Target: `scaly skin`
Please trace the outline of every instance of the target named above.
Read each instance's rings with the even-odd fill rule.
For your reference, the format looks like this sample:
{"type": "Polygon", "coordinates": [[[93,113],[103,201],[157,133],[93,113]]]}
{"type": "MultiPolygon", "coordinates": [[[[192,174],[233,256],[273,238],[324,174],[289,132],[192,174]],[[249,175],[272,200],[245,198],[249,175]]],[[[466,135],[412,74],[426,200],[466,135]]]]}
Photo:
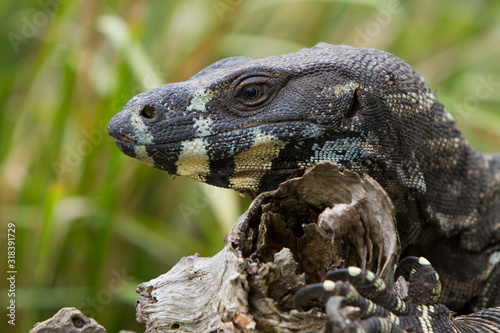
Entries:
{"type": "Polygon", "coordinates": [[[169,84],[135,96],[110,122],[108,131],[123,152],[154,167],[216,186],[234,189],[243,194],[254,196],[263,191],[275,189],[282,181],[302,174],[305,168],[323,160],[331,160],[343,168],[370,175],[382,185],[393,201],[396,209],[399,235],[405,254],[427,257],[440,274],[443,287],[440,301],[453,310],[470,311],[500,305],[500,155],[484,155],[473,149],[462,136],[453,119],[419,75],[404,61],[384,51],[321,44],[310,49],[303,49],[295,53],[262,59],[238,57],[224,59],[206,68],[187,81],[169,84]]]}

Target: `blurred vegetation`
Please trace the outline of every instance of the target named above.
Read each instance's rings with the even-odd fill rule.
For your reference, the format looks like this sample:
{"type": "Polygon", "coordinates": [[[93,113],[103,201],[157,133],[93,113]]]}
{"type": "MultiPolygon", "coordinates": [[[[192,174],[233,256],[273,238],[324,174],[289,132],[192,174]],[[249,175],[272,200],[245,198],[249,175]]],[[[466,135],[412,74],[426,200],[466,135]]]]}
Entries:
{"type": "Polygon", "coordinates": [[[455,0],[431,1],[382,1],[186,0],[152,1],[136,0],[72,1],[50,0],[25,1],[3,0],[0,5],[2,32],[0,62],[0,214],[2,223],[1,238],[0,304],[4,310],[8,303],[6,278],[6,225],[10,220],[16,223],[16,304],[17,308],[16,327],[9,325],[4,315],[0,322],[0,332],[27,332],[35,322],[47,319],[63,306],[76,306],[95,318],[112,333],[124,328],[142,332],[143,325],[135,322],[135,285],[164,273],[183,256],[198,253],[204,256],[213,255],[223,247],[223,237],[236,217],[244,211],[249,202],[230,191],[210,188],[182,178],[173,179],[120,153],[106,133],[106,123],[133,95],[168,82],[183,80],[220,58],[238,55],[261,57],[295,51],[321,41],[385,49],[405,59],[421,73],[455,117],[464,133],[475,146],[484,151],[500,151],[500,2],[455,0]]]}

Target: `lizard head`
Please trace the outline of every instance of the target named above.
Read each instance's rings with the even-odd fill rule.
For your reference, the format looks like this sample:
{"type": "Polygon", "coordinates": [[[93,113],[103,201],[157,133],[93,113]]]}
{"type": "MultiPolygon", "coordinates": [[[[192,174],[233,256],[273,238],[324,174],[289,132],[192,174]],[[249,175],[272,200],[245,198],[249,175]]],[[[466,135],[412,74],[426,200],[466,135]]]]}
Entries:
{"type": "MultiPolygon", "coordinates": [[[[403,158],[415,159],[409,147],[413,140],[417,140],[411,129],[413,122],[432,121],[429,111],[437,102],[422,79],[403,61],[384,51],[330,45],[322,43],[310,49],[303,49],[295,53],[261,59],[240,57],[228,58],[215,63],[184,82],[168,84],[133,97],[111,121],[107,129],[122,152],[151,166],[216,186],[235,189],[241,193],[253,195],[276,188],[282,181],[301,174],[305,168],[323,160],[330,160],[355,171],[370,172],[376,169],[397,178],[405,177],[401,168],[403,158]]],[[[413,186],[426,186],[418,181],[413,186]]]]}

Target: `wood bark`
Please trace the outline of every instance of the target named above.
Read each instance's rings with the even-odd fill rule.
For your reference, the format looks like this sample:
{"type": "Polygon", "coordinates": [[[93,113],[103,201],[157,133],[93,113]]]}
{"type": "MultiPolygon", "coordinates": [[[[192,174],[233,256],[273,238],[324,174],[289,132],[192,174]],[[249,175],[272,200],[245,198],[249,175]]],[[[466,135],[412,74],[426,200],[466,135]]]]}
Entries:
{"type": "Polygon", "coordinates": [[[324,274],[332,270],[352,266],[360,267],[375,272],[385,280],[387,285],[392,286],[393,272],[400,254],[400,247],[392,203],[381,186],[367,175],[362,177],[350,171],[340,171],[336,165],[330,162],[323,162],[308,170],[300,177],[283,182],[277,190],[263,193],[256,197],[249,208],[236,222],[225,240],[225,247],[213,257],[205,258],[195,255],[184,258],[167,273],[138,286],[138,292],[141,296],[136,305],[138,320],[146,324],[146,332],[324,332],[328,319],[320,306],[305,312],[294,309],[292,299],[296,291],[308,284],[319,282],[324,274]]]}

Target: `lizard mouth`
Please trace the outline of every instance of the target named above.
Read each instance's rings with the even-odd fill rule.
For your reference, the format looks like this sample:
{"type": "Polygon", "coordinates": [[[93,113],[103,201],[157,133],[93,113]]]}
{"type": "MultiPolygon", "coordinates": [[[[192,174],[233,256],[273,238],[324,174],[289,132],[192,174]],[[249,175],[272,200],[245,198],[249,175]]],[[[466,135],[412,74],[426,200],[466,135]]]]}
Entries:
{"type": "MultiPolygon", "coordinates": [[[[182,142],[157,145],[139,145],[121,140],[115,139],[115,143],[124,154],[137,159],[148,165],[165,171],[171,175],[185,176],[194,180],[225,188],[231,188],[245,195],[254,195],[258,191],[262,179],[272,168],[275,161],[279,159],[279,155],[286,144],[274,141],[263,141],[248,148],[240,151],[222,152],[223,157],[211,158],[206,151],[195,153],[186,150],[182,142]]],[[[287,180],[290,176],[306,166],[288,165],[280,165],[280,170],[273,170],[273,177],[278,177],[282,180],[287,180]]]]}
{"type": "MultiPolygon", "coordinates": [[[[174,174],[178,174],[178,167],[193,164],[204,165],[215,164],[220,173],[234,174],[236,170],[226,171],[231,168],[225,166],[231,164],[241,166],[240,170],[251,171],[257,171],[264,164],[277,157],[286,144],[290,142],[305,141],[316,138],[324,134],[325,130],[322,126],[308,122],[289,121],[260,125],[247,126],[217,133],[190,133],[182,135],[192,139],[183,139],[164,142],[156,142],[152,139],[144,140],[144,132],[131,132],[125,133],[118,131],[111,133],[114,137],[117,147],[126,155],[138,159],[151,166],[162,169],[174,174]]],[[[203,169],[208,173],[208,166],[203,169]]],[[[170,130],[178,133],[182,131],[170,130]]]]}
{"type": "MultiPolygon", "coordinates": [[[[148,147],[152,146],[157,147],[180,144],[192,140],[198,140],[202,139],[208,142],[223,142],[227,140],[233,140],[241,138],[245,141],[245,137],[263,135],[269,135],[281,140],[289,140],[295,137],[299,137],[304,139],[318,137],[322,135],[325,131],[324,126],[314,123],[303,121],[283,121],[264,124],[247,124],[243,126],[226,131],[221,130],[214,133],[206,134],[201,130],[193,133],[187,129],[185,131],[181,130],[171,131],[181,135],[182,138],[156,143],[154,139],[144,140],[144,134],[132,130],[128,133],[124,133],[119,131],[109,133],[114,137],[116,143],[134,145],[148,147]]],[[[346,134],[339,134],[340,137],[346,134]]]]}
{"type": "Polygon", "coordinates": [[[339,163],[345,160],[363,158],[366,154],[355,142],[361,140],[359,134],[331,131],[320,125],[308,122],[291,121],[235,129],[223,132],[194,136],[190,139],[156,143],[152,140],[142,143],[139,135],[124,137],[120,135],[115,135],[115,143],[124,154],[137,159],[152,167],[166,171],[172,175],[186,176],[194,180],[225,188],[232,188],[240,192],[256,193],[268,185],[270,189],[279,181],[284,181],[301,170],[321,160],[331,160],[339,163]],[[318,137],[325,138],[320,145],[317,141],[318,137]]]}

